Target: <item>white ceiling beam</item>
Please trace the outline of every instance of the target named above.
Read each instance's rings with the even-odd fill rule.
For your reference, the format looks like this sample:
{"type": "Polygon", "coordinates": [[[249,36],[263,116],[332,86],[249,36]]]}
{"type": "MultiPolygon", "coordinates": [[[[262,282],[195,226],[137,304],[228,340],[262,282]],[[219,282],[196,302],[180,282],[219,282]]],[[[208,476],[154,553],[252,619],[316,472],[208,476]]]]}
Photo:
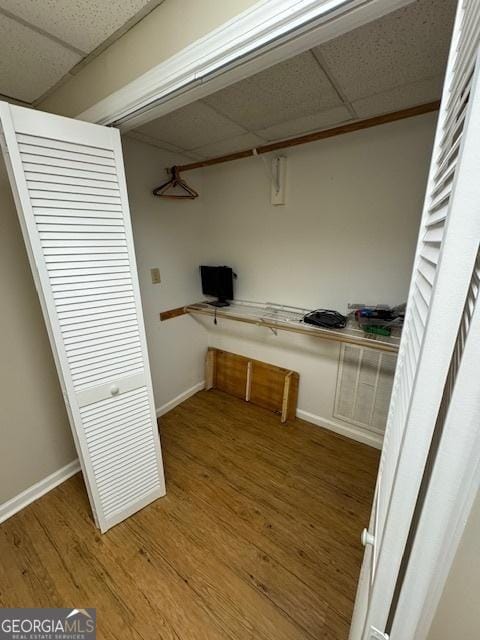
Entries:
{"type": "Polygon", "coordinates": [[[279,62],[381,17],[415,0],[263,0],[112,94],[76,117],[80,119],[105,125],[114,124],[124,131],[131,130],[269,67],[279,62]]]}

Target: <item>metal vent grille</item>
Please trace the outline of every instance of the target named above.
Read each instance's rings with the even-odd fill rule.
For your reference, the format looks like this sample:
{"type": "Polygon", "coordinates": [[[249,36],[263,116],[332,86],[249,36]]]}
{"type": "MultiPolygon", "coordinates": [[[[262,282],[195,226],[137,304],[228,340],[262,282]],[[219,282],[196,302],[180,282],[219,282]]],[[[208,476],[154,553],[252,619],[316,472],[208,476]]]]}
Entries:
{"type": "Polygon", "coordinates": [[[334,411],[334,417],[372,431],[383,434],[386,422],[396,363],[396,359],[394,355],[378,352],[371,349],[348,345],[342,345],[340,356],[334,411]]]}

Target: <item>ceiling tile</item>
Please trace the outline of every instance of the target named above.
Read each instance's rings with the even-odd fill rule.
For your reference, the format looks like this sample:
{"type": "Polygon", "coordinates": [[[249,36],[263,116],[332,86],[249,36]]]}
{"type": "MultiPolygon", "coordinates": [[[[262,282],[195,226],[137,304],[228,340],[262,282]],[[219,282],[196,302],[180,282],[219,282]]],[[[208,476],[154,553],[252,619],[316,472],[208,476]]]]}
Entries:
{"type": "Polygon", "coordinates": [[[315,114],[293,120],[257,131],[258,134],[270,141],[279,140],[303,134],[333,126],[352,119],[352,116],[346,107],[340,106],[315,114]]]}
{"type": "Polygon", "coordinates": [[[259,130],[289,120],[313,114],[331,107],[341,104],[336,92],[310,52],[305,52],[226,88],[207,97],[204,101],[239,124],[250,130],[259,130]]]}
{"type": "Polygon", "coordinates": [[[238,136],[210,144],[194,149],[194,152],[203,159],[224,155],[247,149],[250,149],[265,144],[265,139],[262,138],[251,133],[246,133],[238,136]]]}
{"type": "Polygon", "coordinates": [[[138,130],[131,130],[126,134],[126,138],[127,137],[133,138],[139,141],[147,144],[151,144],[158,147],[170,152],[177,153],[183,153],[183,150],[173,145],[166,142],[160,142],[155,138],[149,135],[144,134],[138,130]]]}
{"type": "Polygon", "coordinates": [[[0,92],[26,102],[30,102],[59,81],[80,59],[78,55],[48,38],[9,18],[0,14],[0,92]]]}
{"type": "Polygon", "coordinates": [[[146,135],[136,130],[132,130],[122,135],[126,138],[130,138],[149,145],[154,146],[168,152],[182,155],[184,158],[192,160],[200,160],[205,158],[192,151],[186,151],[164,142],[161,142],[151,136],[146,135]]]}
{"type": "Polygon", "coordinates": [[[417,0],[417,1],[378,20],[370,23],[320,46],[315,49],[325,61],[328,70],[337,81],[347,98],[351,101],[387,91],[391,89],[417,81],[442,75],[445,69],[457,0],[417,0]]]}
{"type": "Polygon", "coordinates": [[[140,132],[185,150],[196,149],[200,147],[245,133],[244,129],[221,115],[202,102],[198,101],[164,116],[139,128],[140,132]]]}
{"type": "Polygon", "coordinates": [[[367,118],[392,112],[437,100],[441,95],[443,80],[443,75],[395,88],[383,93],[373,95],[353,102],[352,106],[360,118],[367,118]]]}
{"type": "Polygon", "coordinates": [[[106,39],[145,6],[149,4],[151,0],[117,0],[113,3],[103,0],[0,0],[0,7],[88,54],[106,39]]]}

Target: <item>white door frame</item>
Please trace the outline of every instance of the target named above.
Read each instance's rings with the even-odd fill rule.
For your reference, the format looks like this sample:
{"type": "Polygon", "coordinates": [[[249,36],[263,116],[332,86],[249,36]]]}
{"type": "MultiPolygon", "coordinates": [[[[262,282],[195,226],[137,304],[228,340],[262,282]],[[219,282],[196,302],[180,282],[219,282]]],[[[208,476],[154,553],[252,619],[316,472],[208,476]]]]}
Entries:
{"type": "MultiPolygon", "coordinates": [[[[80,119],[104,125],[114,125],[126,131],[166,114],[296,54],[322,43],[408,4],[414,0],[264,0],[139,77],[77,116],[80,119]]],[[[416,590],[408,572],[398,605],[403,617],[395,619],[392,632],[407,624],[417,629],[414,640],[421,640],[425,638],[462,533],[479,481],[480,460],[472,443],[477,436],[477,423],[472,419],[464,420],[466,411],[473,408],[458,401],[456,409],[463,426],[462,437],[457,439],[453,451],[449,451],[449,440],[445,439],[439,452],[424,508],[432,513],[442,505],[441,486],[450,475],[454,462],[470,460],[474,467],[458,465],[454,482],[449,493],[448,509],[444,508],[442,517],[436,519],[436,531],[443,555],[441,571],[431,557],[422,564],[422,588],[416,590]],[[449,527],[455,522],[454,535],[449,527]]],[[[414,554],[430,545],[431,533],[420,525],[415,540],[414,554]]],[[[470,376],[470,382],[477,378],[470,376]]]]}

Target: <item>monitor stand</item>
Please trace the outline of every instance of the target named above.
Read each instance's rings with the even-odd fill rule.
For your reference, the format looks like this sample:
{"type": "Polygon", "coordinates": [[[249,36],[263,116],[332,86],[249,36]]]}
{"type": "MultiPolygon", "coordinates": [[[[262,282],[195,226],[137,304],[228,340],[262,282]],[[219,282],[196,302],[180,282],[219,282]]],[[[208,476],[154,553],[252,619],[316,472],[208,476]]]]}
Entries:
{"type": "Polygon", "coordinates": [[[219,298],[219,300],[207,303],[211,306],[218,307],[225,307],[230,306],[230,303],[225,300],[220,300],[219,298]]]}

